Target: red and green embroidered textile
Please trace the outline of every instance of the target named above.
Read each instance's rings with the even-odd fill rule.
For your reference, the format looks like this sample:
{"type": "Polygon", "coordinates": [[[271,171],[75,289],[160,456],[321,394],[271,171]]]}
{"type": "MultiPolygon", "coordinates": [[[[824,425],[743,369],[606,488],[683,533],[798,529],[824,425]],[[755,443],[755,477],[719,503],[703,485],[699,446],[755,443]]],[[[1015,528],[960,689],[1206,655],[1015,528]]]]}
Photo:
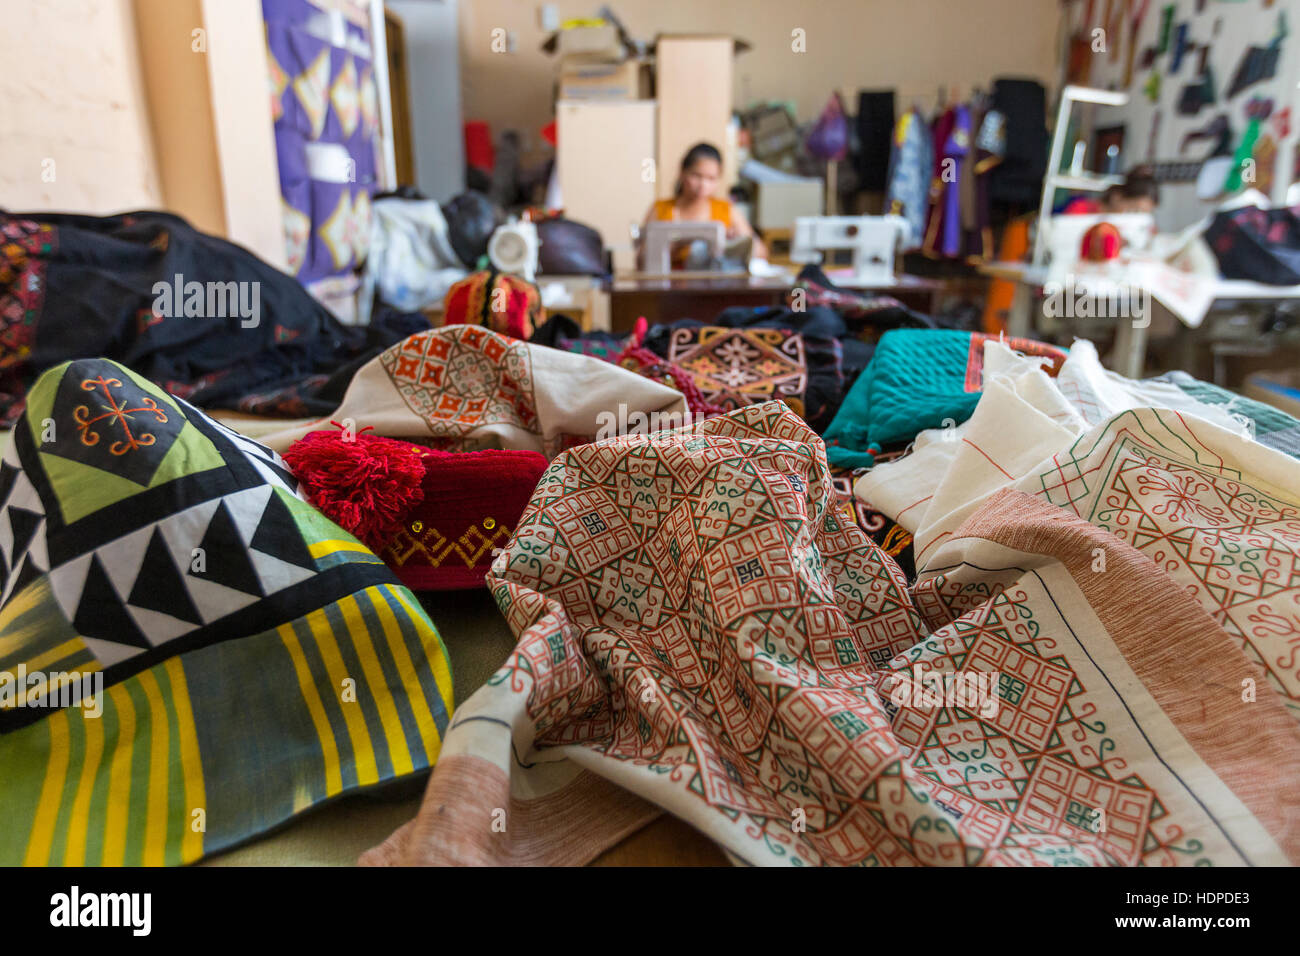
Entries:
{"type": "Polygon", "coordinates": [[[1255,664],[1184,588],[1120,538],[1023,492],[1005,490],[987,501],[936,553],[912,589],[892,559],[843,514],[832,487],[822,441],[784,405],[771,401],[671,432],[623,437],[570,449],[554,461],[488,581],[520,642],[497,674],[457,711],[418,818],[362,859],[369,864],[583,863],[665,810],[716,840],[737,861],[758,865],[1237,865],[1300,862],[1300,729],[1255,664]],[[1107,573],[1092,569],[1097,547],[1108,554],[1107,573]]]}

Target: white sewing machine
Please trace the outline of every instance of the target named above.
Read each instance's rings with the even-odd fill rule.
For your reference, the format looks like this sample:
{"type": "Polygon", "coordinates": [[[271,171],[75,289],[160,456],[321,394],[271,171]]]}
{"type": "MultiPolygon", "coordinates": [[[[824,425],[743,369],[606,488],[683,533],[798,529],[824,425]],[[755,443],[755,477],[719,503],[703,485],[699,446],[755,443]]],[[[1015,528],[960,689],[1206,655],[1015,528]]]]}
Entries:
{"type": "Polygon", "coordinates": [[[790,256],[791,261],[799,263],[821,263],[823,250],[852,250],[852,281],[863,285],[888,284],[894,281],[894,262],[896,250],[907,228],[905,220],[897,216],[825,216],[796,218],[790,256]]]}
{"type": "Polygon", "coordinates": [[[540,244],[535,222],[523,220],[514,220],[496,228],[489,241],[488,250],[489,260],[498,271],[521,276],[530,282],[534,281],[538,266],[540,244]]]}
{"type": "Polygon", "coordinates": [[[677,221],[652,221],[647,224],[643,238],[644,257],[643,272],[650,274],[669,274],[672,270],[672,253],[682,243],[700,241],[708,245],[707,261],[722,260],[726,243],[726,224],[714,221],[699,222],[677,221]]]}

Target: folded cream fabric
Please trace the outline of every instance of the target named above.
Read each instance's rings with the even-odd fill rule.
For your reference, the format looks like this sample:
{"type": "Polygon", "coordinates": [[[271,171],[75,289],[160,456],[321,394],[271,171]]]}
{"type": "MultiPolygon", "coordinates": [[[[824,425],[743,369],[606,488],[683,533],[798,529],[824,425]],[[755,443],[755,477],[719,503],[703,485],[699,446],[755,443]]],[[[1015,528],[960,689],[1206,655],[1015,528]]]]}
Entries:
{"type": "Polygon", "coordinates": [[[910,455],[876,467],[858,479],[854,494],[913,533],[918,563],[931,543],[951,532],[986,496],[1066,444],[1086,427],[1085,420],[1035,361],[1015,355],[1006,345],[992,340],[985,345],[986,376],[984,393],[971,418],[954,428],[922,431],[910,455]]]}
{"type": "Polygon", "coordinates": [[[948,442],[955,448],[946,470],[940,474],[925,510],[923,523],[914,534],[914,554],[919,568],[935,545],[951,535],[991,494],[1041,462],[1046,454],[1069,444],[1076,432],[1052,419],[1030,400],[1047,376],[1036,370],[1014,379],[1000,378],[986,385],[982,398],[958,439],[948,442]]]}
{"type": "Polygon", "coordinates": [[[331,421],[357,432],[372,426],[375,434],[416,441],[450,450],[497,448],[534,450],[552,457],[569,445],[612,436],[644,422],[648,428],[681,426],[687,408],[681,393],[608,362],[514,339],[477,326],[455,325],[419,333],[396,344],[360,368],[335,414],[316,422],[300,423],[260,437],[260,442],[280,452],[311,431],[331,427],[331,421]]]}
{"type": "Polygon", "coordinates": [[[1068,446],[1088,429],[1126,410],[1149,406],[1168,408],[1242,435],[1244,426],[1221,408],[1201,403],[1171,383],[1131,380],[1104,370],[1090,341],[1077,341],[1055,379],[1048,377],[1033,360],[1018,355],[996,340],[985,343],[986,385],[972,418],[953,429],[922,432],[911,454],[868,471],[855,485],[855,495],[914,534],[916,567],[922,568],[936,545],[952,534],[996,489],[1011,486],[1035,466],[1068,446]]]}

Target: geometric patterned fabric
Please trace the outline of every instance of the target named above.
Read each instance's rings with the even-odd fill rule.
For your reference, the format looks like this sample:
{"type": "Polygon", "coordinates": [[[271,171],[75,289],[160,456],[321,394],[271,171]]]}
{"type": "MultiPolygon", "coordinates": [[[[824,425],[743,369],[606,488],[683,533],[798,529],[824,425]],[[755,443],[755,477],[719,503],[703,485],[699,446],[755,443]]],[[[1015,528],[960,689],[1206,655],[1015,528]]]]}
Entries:
{"type": "MultiPolygon", "coordinates": [[[[376,140],[380,119],[375,71],[370,60],[370,38],[363,16],[345,16],[343,36],[323,36],[309,24],[312,18],[321,16],[320,6],[299,0],[262,0],[270,96],[282,203],[281,208],[289,272],[310,289],[328,286],[332,282],[347,285],[352,279],[350,272],[367,258],[371,225],[371,197],[377,185],[376,140]],[[333,152],[341,167],[314,173],[307,158],[309,150],[323,147],[333,152]]],[[[363,4],[338,4],[344,13],[360,10],[363,4]]]]}
{"type": "Polygon", "coordinates": [[[40,376],[0,462],[0,778],[10,823],[0,837],[0,862],[188,862],[247,839],[327,797],[401,776],[433,764],[453,701],[446,656],[433,624],[377,557],[299,497],[295,479],[275,453],[235,433],[115,362],[92,359],[66,363],[40,376]]]}
{"type": "Polygon", "coordinates": [[[756,865],[1200,865],[1300,862],[1300,794],[1284,783],[1300,778],[1300,729],[1255,664],[1176,582],[1121,539],[1026,493],[1005,491],[940,547],[913,589],[892,559],[845,516],[834,494],[821,440],[783,404],[769,401],[674,431],[619,437],[569,450],[554,460],[487,581],[519,642],[497,675],[458,709],[418,820],[365,857],[371,863],[582,862],[618,839],[629,819],[660,807],[705,832],[737,860],[756,865]],[[1107,574],[1091,569],[1097,547],[1107,553],[1107,574]],[[492,831],[501,807],[510,807],[505,833],[492,831]],[[1258,685],[1248,706],[1240,695],[1247,681],[1258,685]]]}
{"type": "Polygon", "coordinates": [[[784,401],[801,417],[805,415],[805,396],[809,375],[803,336],[779,329],[733,329],[717,327],[675,329],[669,340],[666,359],[689,373],[708,402],[730,410],[749,404],[772,400],[784,401]]]}
{"type": "Polygon", "coordinates": [[[1300,720],[1300,485],[1300,469],[1293,460],[1191,417],[1162,409],[1138,409],[1121,414],[1087,433],[1015,485],[1108,531],[1151,558],[1171,578],[1183,586],[1260,669],[1300,720]]]}

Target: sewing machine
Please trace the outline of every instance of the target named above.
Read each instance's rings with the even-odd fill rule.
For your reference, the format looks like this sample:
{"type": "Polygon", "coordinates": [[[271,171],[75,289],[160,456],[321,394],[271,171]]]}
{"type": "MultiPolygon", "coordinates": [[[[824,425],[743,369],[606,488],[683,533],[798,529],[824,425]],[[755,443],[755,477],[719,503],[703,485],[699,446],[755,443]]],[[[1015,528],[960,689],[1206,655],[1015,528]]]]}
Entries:
{"type": "Polygon", "coordinates": [[[792,263],[821,263],[823,250],[852,250],[851,282],[863,284],[886,284],[893,281],[895,252],[907,228],[905,220],[897,216],[824,216],[796,218],[790,256],[792,263]]]}
{"type": "Polygon", "coordinates": [[[644,262],[642,271],[649,274],[670,274],[672,270],[672,256],[674,247],[684,242],[702,241],[708,244],[708,262],[716,262],[723,258],[726,245],[726,226],[720,222],[694,222],[652,221],[646,226],[643,238],[644,262]]]}
{"type": "Polygon", "coordinates": [[[521,220],[515,220],[498,227],[489,239],[488,252],[489,260],[498,271],[521,276],[530,282],[535,280],[538,265],[540,244],[535,222],[521,220]]]}
{"type": "Polygon", "coordinates": [[[1113,224],[1119,231],[1123,244],[1121,259],[1126,262],[1133,253],[1140,253],[1150,248],[1156,232],[1154,217],[1151,213],[1053,215],[1046,222],[1043,247],[1046,253],[1049,281],[1064,282],[1069,274],[1080,267],[1082,240],[1089,229],[1103,221],[1113,224]]]}

